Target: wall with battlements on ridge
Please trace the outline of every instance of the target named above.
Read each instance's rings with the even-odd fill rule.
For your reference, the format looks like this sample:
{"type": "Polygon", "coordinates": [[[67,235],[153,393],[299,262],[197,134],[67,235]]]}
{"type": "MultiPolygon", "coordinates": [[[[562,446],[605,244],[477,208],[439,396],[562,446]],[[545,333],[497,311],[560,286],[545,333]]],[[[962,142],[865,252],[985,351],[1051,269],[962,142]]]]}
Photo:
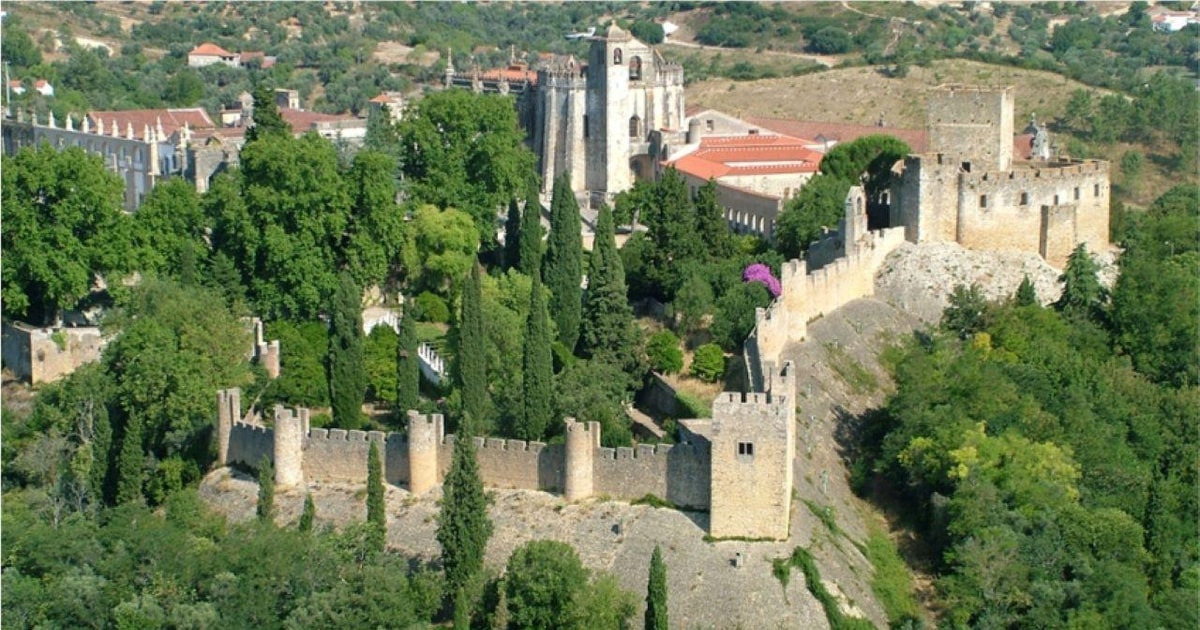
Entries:
{"type": "Polygon", "coordinates": [[[602,448],[597,451],[593,464],[595,493],[623,500],[635,500],[651,494],[681,507],[708,510],[710,503],[710,451],[707,444],[676,444],[640,445],[636,447],[602,448]]]}

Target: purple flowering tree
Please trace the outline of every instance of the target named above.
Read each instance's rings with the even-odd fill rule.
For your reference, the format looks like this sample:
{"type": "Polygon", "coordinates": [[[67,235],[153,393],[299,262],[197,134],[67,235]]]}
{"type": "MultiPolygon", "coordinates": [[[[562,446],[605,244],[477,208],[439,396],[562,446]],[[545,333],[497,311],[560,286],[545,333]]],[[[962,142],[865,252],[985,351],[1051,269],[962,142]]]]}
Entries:
{"type": "Polygon", "coordinates": [[[772,273],[768,266],[760,263],[755,263],[746,267],[742,276],[743,282],[758,282],[764,285],[768,290],[773,298],[778,298],[781,293],[781,283],[772,273]]]}

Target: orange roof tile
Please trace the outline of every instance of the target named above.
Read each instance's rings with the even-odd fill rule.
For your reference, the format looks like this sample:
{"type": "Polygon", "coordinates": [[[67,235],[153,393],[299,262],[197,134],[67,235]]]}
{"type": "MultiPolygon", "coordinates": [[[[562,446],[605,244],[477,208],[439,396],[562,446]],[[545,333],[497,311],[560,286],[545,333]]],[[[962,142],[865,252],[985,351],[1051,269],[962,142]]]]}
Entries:
{"type": "Polygon", "coordinates": [[[701,138],[700,148],[670,163],[678,170],[702,179],[718,178],[729,175],[763,175],[816,173],[823,155],[806,147],[812,142],[789,136],[752,134],[736,136],[722,136],[701,138]]]}
{"type": "Polygon", "coordinates": [[[120,111],[92,111],[87,114],[93,125],[100,119],[107,130],[116,121],[120,133],[124,133],[128,125],[132,124],[135,133],[140,137],[145,127],[156,128],[160,119],[165,134],[170,135],[182,128],[186,122],[191,130],[214,128],[215,125],[205,110],[198,108],[126,110],[120,111]]]}
{"type": "Polygon", "coordinates": [[[231,57],[236,55],[210,42],[206,42],[189,51],[189,55],[231,57]]]}

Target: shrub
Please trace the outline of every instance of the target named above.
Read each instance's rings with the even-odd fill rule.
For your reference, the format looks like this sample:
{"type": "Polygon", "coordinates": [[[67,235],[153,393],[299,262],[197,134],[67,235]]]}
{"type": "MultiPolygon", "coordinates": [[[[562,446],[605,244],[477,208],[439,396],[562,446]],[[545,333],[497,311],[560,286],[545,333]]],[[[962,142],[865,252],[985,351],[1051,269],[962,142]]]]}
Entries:
{"type": "Polygon", "coordinates": [[[701,346],[695,350],[692,366],[692,371],[695,376],[707,382],[717,382],[724,375],[725,367],[725,358],[722,350],[717,344],[709,343],[701,346]]]}
{"type": "Polygon", "coordinates": [[[654,370],[667,374],[678,373],[683,368],[683,355],[680,346],[680,339],[672,332],[668,330],[663,330],[651,336],[647,342],[646,351],[651,365],[654,370]]]}
{"type": "Polygon", "coordinates": [[[681,417],[688,418],[708,418],[712,417],[711,404],[706,404],[695,396],[686,392],[676,392],[676,401],[681,413],[681,417]]]}
{"type": "Polygon", "coordinates": [[[416,298],[417,312],[416,314],[421,321],[440,323],[448,323],[450,319],[450,313],[449,308],[445,301],[440,297],[428,291],[419,294],[416,298]]]}

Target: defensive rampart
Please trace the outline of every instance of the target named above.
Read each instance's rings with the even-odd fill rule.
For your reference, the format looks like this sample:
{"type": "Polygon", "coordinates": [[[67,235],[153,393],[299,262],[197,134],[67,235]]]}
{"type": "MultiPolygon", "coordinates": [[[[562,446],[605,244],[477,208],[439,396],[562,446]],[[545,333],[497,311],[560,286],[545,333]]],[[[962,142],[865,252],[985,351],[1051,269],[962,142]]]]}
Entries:
{"type": "Polygon", "coordinates": [[[103,349],[108,341],[97,327],[72,327],[38,328],[19,322],[10,322],[6,320],[3,324],[2,342],[3,364],[14,372],[17,377],[28,381],[34,385],[53,382],[71,373],[81,365],[99,360],[103,349]]]}

